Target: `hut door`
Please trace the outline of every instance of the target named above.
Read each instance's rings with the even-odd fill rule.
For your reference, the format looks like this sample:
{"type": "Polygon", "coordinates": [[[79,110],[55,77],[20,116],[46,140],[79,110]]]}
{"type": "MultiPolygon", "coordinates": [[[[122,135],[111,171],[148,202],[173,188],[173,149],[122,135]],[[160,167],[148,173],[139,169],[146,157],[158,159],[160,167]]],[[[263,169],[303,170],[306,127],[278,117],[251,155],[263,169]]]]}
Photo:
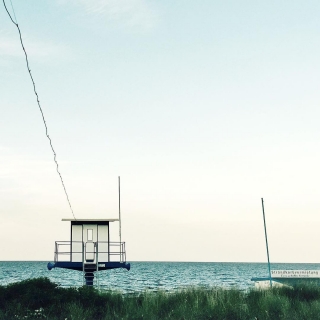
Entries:
{"type": "Polygon", "coordinates": [[[97,225],[89,225],[84,224],[83,227],[83,239],[85,247],[85,261],[88,262],[95,262],[95,256],[97,237],[97,225]]]}

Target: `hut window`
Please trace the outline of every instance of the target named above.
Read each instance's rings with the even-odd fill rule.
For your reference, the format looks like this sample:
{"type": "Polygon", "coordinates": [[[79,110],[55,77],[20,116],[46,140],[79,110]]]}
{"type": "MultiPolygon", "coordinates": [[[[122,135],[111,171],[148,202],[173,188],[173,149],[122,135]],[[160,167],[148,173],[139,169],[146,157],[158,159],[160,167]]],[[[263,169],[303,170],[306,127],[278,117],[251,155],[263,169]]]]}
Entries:
{"type": "Polygon", "coordinates": [[[87,241],[93,241],[93,229],[87,229],[87,241]]]}

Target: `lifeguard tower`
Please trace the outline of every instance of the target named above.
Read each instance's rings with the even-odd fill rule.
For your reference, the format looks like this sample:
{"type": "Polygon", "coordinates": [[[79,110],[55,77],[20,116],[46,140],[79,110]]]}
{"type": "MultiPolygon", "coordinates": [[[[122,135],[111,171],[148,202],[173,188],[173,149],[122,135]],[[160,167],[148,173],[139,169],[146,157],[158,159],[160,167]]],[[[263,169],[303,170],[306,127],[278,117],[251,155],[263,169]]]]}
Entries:
{"type": "Polygon", "coordinates": [[[50,271],[53,268],[63,268],[75,270],[83,272],[83,283],[89,286],[95,285],[99,285],[98,271],[119,268],[124,268],[130,271],[130,264],[126,262],[125,242],[121,242],[121,237],[119,242],[111,242],[109,228],[111,223],[120,219],[62,219],[62,221],[67,221],[71,222],[71,230],[70,241],[55,241],[54,263],[49,262],[47,267],[50,271]]]}

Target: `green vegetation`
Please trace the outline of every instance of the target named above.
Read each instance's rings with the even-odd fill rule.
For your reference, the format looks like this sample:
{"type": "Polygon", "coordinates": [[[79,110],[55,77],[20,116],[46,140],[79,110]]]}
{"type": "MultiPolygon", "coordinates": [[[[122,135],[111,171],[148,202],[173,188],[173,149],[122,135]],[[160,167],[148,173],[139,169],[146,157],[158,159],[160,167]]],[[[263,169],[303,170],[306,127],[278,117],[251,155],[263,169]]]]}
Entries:
{"type": "Polygon", "coordinates": [[[254,290],[244,291],[232,289],[218,289],[192,288],[169,293],[160,291],[155,293],[145,292],[138,295],[126,294],[115,292],[100,292],[90,287],[72,288],[61,288],[46,278],[38,278],[15,283],[5,286],[0,286],[0,319],[99,319],[218,319],[260,319],[320,319],[320,287],[313,285],[308,286],[301,284],[293,288],[285,287],[260,291],[254,290]]]}

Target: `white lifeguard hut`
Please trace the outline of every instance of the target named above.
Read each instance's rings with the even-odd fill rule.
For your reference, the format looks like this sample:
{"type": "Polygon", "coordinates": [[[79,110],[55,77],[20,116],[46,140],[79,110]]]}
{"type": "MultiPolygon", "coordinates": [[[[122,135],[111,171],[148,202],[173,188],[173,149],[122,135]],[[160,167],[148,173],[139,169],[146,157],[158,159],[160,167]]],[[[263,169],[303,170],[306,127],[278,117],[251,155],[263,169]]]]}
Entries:
{"type": "Polygon", "coordinates": [[[83,272],[83,280],[84,284],[91,286],[98,283],[98,271],[119,268],[125,268],[130,271],[130,264],[126,262],[125,242],[114,242],[110,241],[110,234],[109,230],[111,222],[119,221],[119,219],[62,219],[62,221],[70,221],[70,241],[55,241],[54,263],[49,262],[47,267],[50,271],[53,268],[66,268],[83,272]]]}

